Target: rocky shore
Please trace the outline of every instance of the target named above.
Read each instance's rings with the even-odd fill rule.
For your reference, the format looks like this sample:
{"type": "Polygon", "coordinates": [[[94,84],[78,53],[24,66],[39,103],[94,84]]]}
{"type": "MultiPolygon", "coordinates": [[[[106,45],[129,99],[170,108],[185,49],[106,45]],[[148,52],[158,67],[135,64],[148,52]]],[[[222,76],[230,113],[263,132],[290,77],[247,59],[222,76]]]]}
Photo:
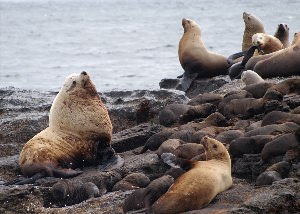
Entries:
{"type": "MultiPolygon", "coordinates": [[[[99,93],[103,101],[107,106],[113,126],[113,137],[112,146],[115,150],[124,160],[124,166],[118,169],[107,171],[100,170],[95,167],[86,167],[83,174],[63,182],[58,178],[45,178],[37,180],[33,185],[19,185],[3,186],[4,182],[14,179],[20,174],[18,163],[18,156],[24,144],[36,134],[48,126],[48,116],[51,105],[58,92],[50,92],[23,90],[16,88],[0,88],[0,213],[123,213],[123,203],[138,188],[147,188],[154,180],[162,177],[171,167],[164,163],[159,157],[156,150],[139,153],[151,136],[163,132],[167,129],[160,120],[160,112],[167,106],[173,104],[187,104],[192,107],[202,105],[206,100],[200,94],[218,95],[220,100],[208,101],[216,106],[215,111],[223,114],[231,125],[221,126],[214,126],[214,130],[207,128],[200,133],[182,136],[178,133],[177,138],[190,143],[204,134],[219,139],[224,139],[226,146],[231,154],[232,164],[233,186],[228,190],[218,195],[209,206],[200,211],[203,213],[300,213],[300,142],[298,138],[298,133],[300,122],[297,118],[299,113],[300,99],[299,95],[300,87],[297,81],[287,89],[283,90],[279,83],[292,78],[266,80],[271,83],[261,95],[256,95],[253,89],[247,89],[244,96],[240,93],[245,86],[241,80],[230,81],[229,77],[220,76],[213,78],[194,81],[186,93],[172,89],[177,80],[162,80],[160,86],[166,89],[156,90],[116,91],[104,93],[99,93]],[[275,111],[285,112],[294,115],[285,117],[280,121],[274,121],[273,125],[285,124],[288,128],[284,129],[276,127],[269,134],[264,133],[260,134],[253,131],[263,130],[263,121],[267,114],[275,111]],[[259,108],[254,107],[241,111],[242,106],[235,110],[229,110],[230,96],[239,93],[239,99],[251,98],[256,101],[262,98],[263,102],[259,108]],[[145,176],[147,181],[132,188],[116,187],[117,183],[133,173],[140,173],[139,176],[145,176]],[[53,193],[57,184],[65,185],[66,194],[57,198],[53,193]],[[268,140],[261,140],[251,139],[249,144],[242,145],[236,141],[240,140],[244,143],[249,137],[269,135],[268,140]],[[269,152],[281,142],[290,141],[291,146],[285,149],[281,145],[278,153],[269,152]],[[220,103],[228,98],[224,105],[224,109],[220,108],[220,103]],[[241,133],[233,137],[229,134],[235,131],[241,133]],[[197,102],[192,106],[191,101],[197,102]],[[288,140],[281,140],[284,136],[288,140]],[[264,151],[268,144],[268,151],[264,151]],[[278,94],[283,97],[278,98],[278,94]]],[[[200,123],[207,118],[194,116],[188,121],[196,121],[200,123]]],[[[178,120],[167,126],[175,129],[182,126],[178,120]]],[[[191,211],[187,213],[199,213],[199,211],[191,211]]]]}

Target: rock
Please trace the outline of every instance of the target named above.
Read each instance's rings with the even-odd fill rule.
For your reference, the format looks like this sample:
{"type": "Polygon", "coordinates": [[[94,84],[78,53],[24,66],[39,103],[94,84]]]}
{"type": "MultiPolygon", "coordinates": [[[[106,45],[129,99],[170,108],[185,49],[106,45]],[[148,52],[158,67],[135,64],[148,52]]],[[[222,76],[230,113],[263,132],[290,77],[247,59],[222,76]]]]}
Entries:
{"type": "Polygon", "coordinates": [[[159,83],[160,88],[163,89],[175,89],[178,85],[180,83],[180,79],[162,79],[159,83]]]}

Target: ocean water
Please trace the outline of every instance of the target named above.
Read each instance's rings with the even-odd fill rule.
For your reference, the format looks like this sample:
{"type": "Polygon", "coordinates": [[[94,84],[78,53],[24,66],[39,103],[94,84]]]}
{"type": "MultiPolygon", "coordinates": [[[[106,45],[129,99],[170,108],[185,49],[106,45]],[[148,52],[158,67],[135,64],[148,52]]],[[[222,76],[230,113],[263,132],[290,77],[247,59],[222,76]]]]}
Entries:
{"type": "Polygon", "coordinates": [[[202,28],[204,44],[210,50],[227,56],[241,50],[241,46],[244,27],[242,16],[243,11],[255,14],[262,20],[268,33],[273,35],[279,23],[287,23],[290,28],[290,41],[295,33],[300,31],[300,0],[249,1],[243,0],[230,0],[222,2],[218,0],[174,0],[170,1],[160,0],[0,0],[0,87],[14,86],[19,88],[41,90],[58,90],[68,74],[80,72],[84,70],[89,72],[93,81],[96,85],[98,91],[148,89],[158,89],[160,79],[165,78],[174,78],[183,73],[177,57],[178,43],[183,32],[181,21],[183,17],[195,20],[202,28]]]}

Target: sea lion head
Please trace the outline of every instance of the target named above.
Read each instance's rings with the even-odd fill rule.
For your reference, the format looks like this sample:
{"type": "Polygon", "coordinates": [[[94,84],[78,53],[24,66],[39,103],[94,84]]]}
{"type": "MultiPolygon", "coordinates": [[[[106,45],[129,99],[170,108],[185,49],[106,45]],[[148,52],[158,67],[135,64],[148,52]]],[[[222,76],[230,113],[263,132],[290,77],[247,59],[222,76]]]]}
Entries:
{"type": "Polygon", "coordinates": [[[95,85],[92,82],[88,73],[84,71],[79,74],[76,74],[74,73],[66,77],[62,88],[61,89],[60,93],[66,93],[71,96],[73,95],[74,96],[81,97],[86,99],[86,98],[98,96],[95,85]]]}
{"type": "Polygon", "coordinates": [[[260,19],[254,15],[246,12],[243,13],[243,18],[245,25],[249,27],[253,27],[263,25],[260,19]]]}
{"type": "Polygon", "coordinates": [[[275,34],[277,33],[281,35],[287,33],[285,32],[289,32],[289,28],[287,24],[283,23],[282,23],[278,25],[278,28],[276,33],[275,34]]]}
{"type": "Polygon", "coordinates": [[[184,33],[188,32],[189,30],[193,30],[194,33],[194,31],[199,32],[197,33],[201,35],[201,30],[199,25],[194,21],[190,19],[183,18],[182,21],[182,25],[184,29],[184,33]]]}
{"type": "Polygon", "coordinates": [[[294,34],[294,38],[291,44],[292,45],[296,45],[300,44],[300,32],[298,32],[294,34]]]}
{"type": "Polygon", "coordinates": [[[252,38],[252,44],[255,46],[259,47],[263,47],[265,42],[264,39],[264,34],[262,33],[257,33],[253,35],[252,38]]]}
{"type": "Polygon", "coordinates": [[[204,136],[201,140],[201,142],[205,151],[207,161],[210,160],[215,159],[223,161],[227,161],[230,160],[229,154],[227,150],[223,144],[217,140],[214,139],[207,136],[204,136]]]}

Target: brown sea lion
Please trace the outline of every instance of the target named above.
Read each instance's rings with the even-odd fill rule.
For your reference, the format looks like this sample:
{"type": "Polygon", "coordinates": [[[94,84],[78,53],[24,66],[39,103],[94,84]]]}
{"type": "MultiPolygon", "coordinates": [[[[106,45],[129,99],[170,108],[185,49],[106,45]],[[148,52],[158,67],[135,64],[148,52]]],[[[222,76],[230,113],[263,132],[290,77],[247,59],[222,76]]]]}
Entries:
{"type": "Polygon", "coordinates": [[[224,95],[216,93],[202,93],[204,94],[200,94],[192,98],[192,99],[186,104],[194,106],[203,104],[208,103],[210,103],[214,105],[219,105],[219,104],[222,100],[224,96],[224,95]]]}
{"type": "Polygon", "coordinates": [[[135,189],[142,188],[146,187],[150,182],[150,180],[145,174],[141,173],[131,173],[123,178],[121,181],[119,181],[113,186],[112,191],[120,191],[118,190],[124,191],[131,190],[135,189]]]}
{"type": "Polygon", "coordinates": [[[300,130],[299,128],[295,130],[294,133],[285,134],[267,143],[262,150],[261,155],[262,159],[264,160],[268,160],[276,156],[280,155],[284,155],[287,151],[298,147],[300,143],[300,130]]]}
{"type": "Polygon", "coordinates": [[[227,130],[229,131],[225,131],[218,134],[215,138],[217,140],[223,143],[224,144],[229,144],[234,140],[240,138],[242,135],[243,137],[244,132],[240,130],[227,130]]]}
{"type": "Polygon", "coordinates": [[[283,23],[282,23],[280,24],[279,24],[277,29],[274,35],[274,37],[278,38],[281,42],[283,44],[284,48],[286,48],[290,46],[289,39],[289,28],[287,24],[283,23]]]}
{"type": "Polygon", "coordinates": [[[180,83],[177,89],[179,90],[186,91],[190,86],[193,80],[197,78],[214,77],[214,76],[223,75],[227,74],[228,63],[226,57],[216,53],[207,50],[202,40],[201,30],[199,25],[195,21],[188,19],[182,18],[182,24],[184,31],[182,38],[180,39],[178,51],[179,60],[181,65],[184,70],[184,73],[180,83]]]}
{"type": "Polygon", "coordinates": [[[138,189],[135,191],[125,199],[123,206],[123,211],[125,212],[142,209],[144,208],[149,209],[152,204],[162,195],[166,192],[173,183],[174,181],[173,177],[169,175],[165,175],[161,177],[152,181],[148,186],[144,188],[138,189]]]}
{"type": "Polygon", "coordinates": [[[205,103],[200,105],[192,106],[188,109],[188,111],[181,115],[180,116],[179,122],[180,124],[184,124],[188,122],[192,121],[196,119],[203,118],[205,118],[216,111],[217,109],[218,108],[214,105],[209,103],[205,103]]]}
{"type": "Polygon", "coordinates": [[[112,129],[112,125],[106,108],[102,102],[88,74],[85,71],[80,74],[73,74],[67,77],[62,88],[57,95],[51,107],[49,117],[49,127],[37,134],[25,144],[20,154],[19,161],[20,169],[24,175],[31,178],[20,182],[16,181],[18,185],[27,182],[33,182],[37,179],[46,176],[61,177],[65,178],[77,176],[82,171],[73,170],[84,165],[98,165],[107,154],[110,158],[113,154],[111,147],[112,129]]]}
{"type": "Polygon", "coordinates": [[[284,49],[284,47],[280,40],[277,38],[271,35],[269,35],[265,33],[257,33],[252,36],[252,44],[257,47],[258,47],[258,51],[254,53],[254,57],[256,55],[262,55],[271,53],[284,49]]]}
{"type": "Polygon", "coordinates": [[[252,45],[252,36],[256,33],[266,33],[264,26],[262,22],[259,18],[252,14],[244,12],[243,14],[243,18],[245,26],[243,37],[242,50],[243,51],[247,51],[252,45]]]}
{"type": "Polygon", "coordinates": [[[156,153],[160,158],[161,154],[166,153],[173,153],[177,147],[183,144],[184,144],[184,142],[178,139],[169,139],[165,141],[161,144],[156,153]]]}
{"type": "Polygon", "coordinates": [[[259,135],[277,135],[295,132],[299,127],[300,126],[293,122],[285,122],[287,123],[277,124],[273,124],[264,126],[245,133],[243,137],[247,137],[259,135]]]}
{"type": "Polygon", "coordinates": [[[257,186],[270,185],[275,181],[281,180],[282,179],[286,177],[288,177],[291,167],[290,163],[289,163],[285,161],[281,161],[281,162],[276,163],[267,168],[264,172],[257,177],[255,185],[257,186]]]}
{"type": "Polygon", "coordinates": [[[255,84],[248,85],[245,87],[241,89],[244,90],[252,94],[253,98],[257,98],[255,99],[261,98],[265,95],[266,91],[272,86],[276,84],[274,83],[272,83],[264,81],[264,82],[255,83],[255,84]]]}
{"type": "Polygon", "coordinates": [[[291,46],[282,50],[274,52],[274,54],[270,57],[266,59],[258,61],[252,70],[253,70],[257,73],[263,78],[282,76],[283,77],[294,75],[299,75],[300,71],[300,32],[295,34],[293,42],[291,46]]]}
{"type": "Polygon", "coordinates": [[[210,115],[203,121],[198,123],[196,122],[190,122],[184,125],[180,125],[179,130],[185,130],[198,131],[206,127],[213,126],[227,126],[231,125],[230,121],[229,121],[220,113],[219,112],[215,112],[210,115]]]}
{"type": "Polygon", "coordinates": [[[160,124],[166,126],[170,126],[178,122],[180,118],[180,116],[186,113],[190,108],[190,106],[185,104],[172,104],[165,106],[165,108],[160,111],[159,114],[159,120],[160,124]]]}
{"type": "Polygon", "coordinates": [[[201,140],[204,148],[207,160],[205,161],[191,161],[187,162],[192,166],[190,170],[178,177],[174,183],[167,192],[158,199],[152,206],[152,211],[157,214],[164,213],[170,214],[183,212],[200,209],[208,205],[216,196],[218,194],[230,188],[232,184],[231,169],[231,159],[226,149],[222,143],[209,137],[205,137],[201,140]]]}
{"type": "Polygon", "coordinates": [[[231,142],[229,148],[229,152],[232,157],[239,157],[245,154],[256,154],[260,153],[265,145],[266,144],[271,141],[275,138],[273,135],[255,135],[257,136],[245,137],[241,137],[236,139],[231,142]]]}
{"type": "Polygon", "coordinates": [[[202,154],[205,151],[202,145],[201,144],[193,143],[187,143],[179,146],[175,149],[173,153],[176,157],[190,160],[198,155],[202,154]]]}
{"type": "Polygon", "coordinates": [[[262,121],[261,126],[264,126],[272,124],[278,124],[286,122],[294,122],[300,125],[300,115],[296,114],[288,113],[289,112],[276,111],[272,111],[265,115],[262,121]]]}

